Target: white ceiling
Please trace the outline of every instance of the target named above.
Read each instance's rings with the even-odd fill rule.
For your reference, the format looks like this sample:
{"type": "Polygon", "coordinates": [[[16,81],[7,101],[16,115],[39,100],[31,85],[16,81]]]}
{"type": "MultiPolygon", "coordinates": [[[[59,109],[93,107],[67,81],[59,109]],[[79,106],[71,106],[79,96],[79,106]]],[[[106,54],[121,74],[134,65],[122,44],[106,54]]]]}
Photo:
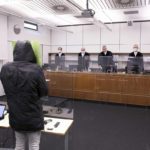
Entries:
{"type": "MultiPolygon", "coordinates": [[[[118,2],[122,0],[89,0],[89,8],[94,9],[96,13],[95,18],[104,22],[115,22],[126,21],[143,20],[149,20],[150,18],[150,0],[129,0],[131,2],[127,4],[122,4],[118,2]],[[125,16],[124,11],[133,11],[136,10],[139,12],[138,14],[126,15],[125,16]]],[[[86,7],[86,0],[73,0],[75,3],[79,5],[85,9],[86,7]]],[[[128,0],[124,0],[124,1],[128,1],[128,0]]]]}
{"type": "MultiPolygon", "coordinates": [[[[89,23],[88,21],[83,19],[79,19],[73,16],[79,15],[82,12],[78,8],[73,5],[66,0],[0,0],[0,11],[3,12],[17,16],[23,17],[24,18],[28,18],[49,26],[66,25],[78,24],[89,23]],[[68,8],[63,12],[61,12],[54,10],[54,7],[58,5],[64,5],[68,8]]],[[[97,20],[101,20],[103,22],[116,22],[125,21],[144,20],[150,20],[150,0],[130,0],[132,2],[128,4],[121,4],[117,1],[122,1],[120,0],[89,0],[89,8],[90,8],[96,11],[95,17],[97,20]],[[125,16],[124,11],[131,11],[136,9],[139,13],[138,14],[126,15],[125,16]]],[[[72,3],[78,5],[80,8],[85,9],[86,7],[86,0],[70,0],[72,3]]]]}

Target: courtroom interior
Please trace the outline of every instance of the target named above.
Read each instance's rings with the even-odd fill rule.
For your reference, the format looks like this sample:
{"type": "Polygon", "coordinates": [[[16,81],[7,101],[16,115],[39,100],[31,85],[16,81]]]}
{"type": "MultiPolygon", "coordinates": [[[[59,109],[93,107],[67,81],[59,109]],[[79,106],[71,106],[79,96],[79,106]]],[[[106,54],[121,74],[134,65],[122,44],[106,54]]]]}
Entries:
{"type": "Polygon", "coordinates": [[[104,150],[150,150],[150,49],[150,0],[0,0],[0,150],[104,150]]]}

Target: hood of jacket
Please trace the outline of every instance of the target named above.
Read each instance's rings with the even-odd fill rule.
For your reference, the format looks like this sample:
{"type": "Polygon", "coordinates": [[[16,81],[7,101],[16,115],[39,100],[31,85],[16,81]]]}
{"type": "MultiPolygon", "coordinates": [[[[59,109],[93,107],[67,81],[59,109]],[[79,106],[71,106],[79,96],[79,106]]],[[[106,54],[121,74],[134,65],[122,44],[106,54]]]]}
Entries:
{"type": "Polygon", "coordinates": [[[13,54],[14,61],[24,61],[34,63],[36,63],[36,58],[32,47],[30,41],[17,41],[17,42],[14,49],[13,54]]]}

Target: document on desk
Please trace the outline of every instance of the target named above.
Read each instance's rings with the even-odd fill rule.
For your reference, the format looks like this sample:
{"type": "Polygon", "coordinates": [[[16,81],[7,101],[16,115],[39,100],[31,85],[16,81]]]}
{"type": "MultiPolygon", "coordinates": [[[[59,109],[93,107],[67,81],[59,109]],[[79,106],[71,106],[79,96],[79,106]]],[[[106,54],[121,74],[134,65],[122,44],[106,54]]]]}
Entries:
{"type": "Polygon", "coordinates": [[[51,119],[52,121],[46,124],[43,131],[49,133],[57,134],[61,135],[65,135],[68,130],[71,126],[73,122],[73,120],[67,119],[52,118],[50,117],[44,117],[44,121],[45,120],[51,119]],[[56,125],[57,123],[57,127],[56,125]]]}
{"type": "Polygon", "coordinates": [[[4,117],[4,119],[0,120],[0,127],[9,128],[10,127],[9,123],[9,119],[8,116],[9,118],[8,112],[4,117]]]}
{"type": "MultiPolygon", "coordinates": [[[[48,120],[47,124],[44,126],[44,130],[42,130],[42,132],[51,133],[53,134],[64,135],[66,134],[68,130],[71,126],[73,122],[73,120],[67,119],[52,118],[50,117],[44,117],[45,122],[47,120],[48,120]],[[52,121],[49,121],[50,120],[52,121]]],[[[4,118],[5,119],[0,120],[0,127],[4,128],[8,128],[10,127],[9,122],[9,114],[7,113],[4,118]]]]}

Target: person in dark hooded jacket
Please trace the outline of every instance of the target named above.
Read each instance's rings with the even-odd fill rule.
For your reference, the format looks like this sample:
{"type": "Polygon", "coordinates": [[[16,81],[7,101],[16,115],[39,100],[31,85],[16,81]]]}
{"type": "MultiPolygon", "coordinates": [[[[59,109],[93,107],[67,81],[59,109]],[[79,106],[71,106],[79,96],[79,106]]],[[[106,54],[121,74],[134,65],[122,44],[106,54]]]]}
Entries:
{"type": "Polygon", "coordinates": [[[5,64],[2,68],[1,71],[0,77],[7,97],[7,101],[9,110],[9,121],[11,128],[15,131],[16,139],[16,146],[15,150],[24,150],[25,142],[25,138],[28,138],[29,144],[29,149],[32,150],[39,150],[40,138],[40,132],[43,128],[44,130],[44,120],[42,108],[42,104],[40,98],[47,95],[48,93],[48,89],[42,69],[36,63],[36,58],[34,54],[34,52],[31,45],[29,41],[18,41],[15,46],[13,54],[14,60],[14,62],[5,64]]]}

